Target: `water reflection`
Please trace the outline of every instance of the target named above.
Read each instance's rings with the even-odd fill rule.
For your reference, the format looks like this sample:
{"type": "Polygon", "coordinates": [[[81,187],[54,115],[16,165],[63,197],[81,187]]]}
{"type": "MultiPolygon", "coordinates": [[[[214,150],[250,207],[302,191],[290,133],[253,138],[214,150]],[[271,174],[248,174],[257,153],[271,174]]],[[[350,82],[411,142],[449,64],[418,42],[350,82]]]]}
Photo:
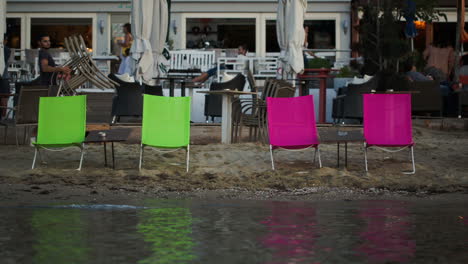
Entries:
{"type": "Polygon", "coordinates": [[[89,263],[89,253],[90,249],[87,245],[86,231],[87,227],[86,223],[82,218],[81,211],[72,210],[40,209],[33,212],[31,219],[31,224],[35,239],[33,247],[35,252],[33,259],[33,263],[89,263]]]}
{"type": "Polygon", "coordinates": [[[435,263],[468,263],[467,245],[468,229],[468,203],[463,201],[439,203],[428,200],[419,200],[415,202],[381,201],[279,202],[247,201],[202,201],[152,200],[143,202],[145,207],[81,205],[69,207],[22,207],[0,208],[0,263],[217,263],[399,263],[427,263],[429,259],[435,263]]]}
{"type": "Polygon", "coordinates": [[[316,252],[315,240],[318,236],[315,219],[315,209],[304,204],[292,207],[288,207],[288,203],[277,202],[272,204],[272,214],[261,222],[268,228],[269,233],[262,238],[263,246],[273,249],[273,261],[267,263],[284,263],[285,258],[290,263],[312,263],[310,262],[304,262],[313,258],[316,252]]]}
{"type": "Polygon", "coordinates": [[[142,234],[144,241],[150,244],[148,249],[152,252],[150,256],[138,262],[142,264],[167,263],[188,263],[196,257],[193,251],[194,243],[191,237],[192,229],[192,217],[189,208],[160,208],[156,209],[143,210],[138,214],[140,221],[137,227],[138,232],[142,234]]]}
{"type": "Polygon", "coordinates": [[[371,201],[360,203],[358,216],[365,224],[363,231],[359,233],[362,243],[356,250],[358,254],[366,257],[372,263],[403,263],[407,262],[413,258],[415,254],[416,243],[411,236],[411,221],[407,207],[404,202],[382,201],[371,201]]]}

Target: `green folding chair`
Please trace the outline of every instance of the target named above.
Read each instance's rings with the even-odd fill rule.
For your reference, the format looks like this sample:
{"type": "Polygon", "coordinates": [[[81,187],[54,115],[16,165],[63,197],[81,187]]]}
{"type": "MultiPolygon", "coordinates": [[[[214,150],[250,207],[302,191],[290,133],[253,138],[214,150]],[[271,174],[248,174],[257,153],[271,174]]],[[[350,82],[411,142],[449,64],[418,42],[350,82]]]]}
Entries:
{"type": "Polygon", "coordinates": [[[49,97],[41,97],[39,103],[39,112],[38,123],[37,140],[33,143],[35,147],[35,151],[32,169],[34,169],[37,156],[41,148],[48,150],[62,151],[75,146],[81,149],[81,156],[78,170],[81,170],[84,152],[84,145],[86,126],[86,94],[79,96],[49,97]]]}
{"type": "Polygon", "coordinates": [[[142,166],[144,147],[148,146],[160,149],[169,152],[177,150],[181,148],[185,148],[187,153],[186,164],[187,173],[189,168],[190,136],[190,97],[163,97],[144,94],[143,107],[142,132],[139,166],[140,171],[142,166]]]}

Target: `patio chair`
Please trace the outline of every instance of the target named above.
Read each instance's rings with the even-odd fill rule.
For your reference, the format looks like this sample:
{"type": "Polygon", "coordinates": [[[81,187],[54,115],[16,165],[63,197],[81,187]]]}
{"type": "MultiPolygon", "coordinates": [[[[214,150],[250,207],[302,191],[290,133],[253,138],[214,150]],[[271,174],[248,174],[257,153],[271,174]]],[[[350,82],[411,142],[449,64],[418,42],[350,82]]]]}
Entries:
{"type": "Polygon", "coordinates": [[[141,144],[139,164],[139,169],[141,170],[143,160],[144,148],[146,146],[161,149],[164,151],[171,152],[182,148],[186,148],[186,170],[188,173],[189,165],[190,141],[190,97],[165,97],[143,94],[144,101],[143,106],[143,116],[141,138],[141,144]]]}
{"type": "Polygon", "coordinates": [[[364,94],[363,97],[363,124],[365,141],[364,145],[365,151],[365,166],[366,172],[368,171],[367,150],[371,147],[377,147],[388,152],[397,152],[409,147],[412,163],[412,171],[404,174],[415,174],[415,169],[412,132],[411,107],[411,94],[364,94]],[[391,150],[387,148],[399,148],[395,150],[391,150]]]}
{"type": "MultiPolygon", "coordinates": [[[[205,97],[205,101],[204,114],[206,117],[207,122],[210,116],[213,121],[214,117],[221,117],[222,113],[222,95],[208,94],[205,97]]],[[[236,90],[242,91],[245,85],[246,80],[245,76],[241,74],[237,74],[233,79],[227,82],[217,83],[212,83],[210,87],[210,91],[214,91],[227,89],[236,90]]]]}
{"type": "Polygon", "coordinates": [[[116,93],[114,97],[112,102],[111,121],[111,125],[113,125],[120,121],[120,118],[124,116],[130,116],[141,117],[142,113],[143,106],[142,87],[136,82],[125,82],[116,77],[114,74],[109,74],[109,78],[119,84],[115,87],[116,93]]]}
{"type": "Polygon", "coordinates": [[[294,151],[299,150],[304,150],[312,147],[315,148],[314,163],[316,154],[318,154],[319,167],[322,167],[319,148],[319,142],[315,119],[315,114],[312,94],[307,96],[284,98],[267,98],[267,115],[269,135],[270,145],[270,153],[272,165],[272,169],[275,170],[273,152],[276,149],[282,149],[294,151]]]}
{"type": "Polygon", "coordinates": [[[37,156],[41,148],[48,150],[56,149],[55,151],[62,151],[72,147],[78,147],[81,152],[80,164],[77,170],[81,170],[84,153],[84,144],[86,128],[86,95],[78,96],[50,97],[44,97],[40,98],[38,123],[37,140],[33,144],[35,147],[35,152],[32,167],[34,169],[37,156]]]}
{"type": "Polygon", "coordinates": [[[251,97],[253,99],[239,98],[236,107],[238,108],[233,108],[233,114],[237,116],[233,117],[233,122],[237,122],[232,126],[236,129],[233,129],[233,141],[236,141],[242,137],[242,127],[245,126],[249,128],[249,138],[250,140],[259,138],[266,142],[267,137],[266,122],[266,106],[265,101],[267,97],[293,97],[295,93],[295,88],[289,83],[283,80],[269,79],[265,82],[265,87],[259,100],[256,95],[251,97]]]}
{"type": "Polygon", "coordinates": [[[4,144],[6,144],[7,137],[8,133],[8,127],[15,127],[15,133],[16,145],[19,146],[18,134],[17,127],[24,127],[24,131],[23,144],[26,140],[27,136],[29,127],[37,124],[38,117],[39,99],[41,97],[47,97],[49,93],[49,89],[45,86],[31,86],[29,87],[25,86],[20,90],[16,102],[15,98],[13,107],[7,107],[7,117],[12,113],[13,118],[9,119],[5,119],[0,121],[0,125],[4,127],[4,144]]]}

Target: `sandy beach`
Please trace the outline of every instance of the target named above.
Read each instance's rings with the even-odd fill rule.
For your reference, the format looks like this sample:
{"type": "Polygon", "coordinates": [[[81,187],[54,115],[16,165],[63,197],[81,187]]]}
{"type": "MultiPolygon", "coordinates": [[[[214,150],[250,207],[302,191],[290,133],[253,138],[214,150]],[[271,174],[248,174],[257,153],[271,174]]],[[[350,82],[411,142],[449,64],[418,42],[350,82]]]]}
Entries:
{"type": "Polygon", "coordinates": [[[1,145],[0,172],[0,200],[19,203],[36,199],[56,200],[86,200],[95,193],[111,199],[113,194],[116,198],[122,194],[160,196],[166,196],[172,193],[191,195],[220,195],[226,198],[242,196],[249,197],[275,196],[302,195],[335,191],[342,193],[354,192],[358,193],[397,192],[420,194],[454,192],[466,192],[468,188],[468,164],[466,160],[468,156],[468,133],[464,131],[446,131],[431,129],[421,125],[415,125],[413,129],[415,144],[416,175],[408,175],[401,172],[411,168],[407,150],[392,154],[375,149],[369,151],[369,173],[365,172],[362,144],[348,144],[348,168],[336,168],[336,144],[324,144],[320,146],[323,168],[319,169],[313,162],[313,150],[298,152],[279,151],[275,156],[277,170],[271,170],[268,146],[257,143],[246,143],[227,145],[217,144],[219,127],[192,127],[192,141],[189,173],[185,173],[185,150],[163,153],[150,149],[145,152],[143,169],[138,172],[139,146],[138,142],[139,130],[133,131],[129,142],[115,145],[116,169],[105,168],[102,145],[87,144],[82,171],[77,171],[80,152],[71,150],[63,152],[46,152],[44,163],[39,163],[38,169],[30,170],[34,149],[30,146],[1,145]]]}

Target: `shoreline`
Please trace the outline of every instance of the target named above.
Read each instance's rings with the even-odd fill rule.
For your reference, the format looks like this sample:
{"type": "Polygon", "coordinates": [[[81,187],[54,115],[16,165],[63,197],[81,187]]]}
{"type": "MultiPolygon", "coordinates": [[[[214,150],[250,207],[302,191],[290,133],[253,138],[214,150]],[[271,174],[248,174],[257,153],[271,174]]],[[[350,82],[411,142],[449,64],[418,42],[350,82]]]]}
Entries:
{"type": "Polygon", "coordinates": [[[102,204],[125,205],[142,205],[149,200],[191,200],[214,201],[234,201],[239,200],[257,202],[279,201],[284,202],[320,202],[337,201],[384,200],[412,201],[417,200],[444,200],[465,202],[468,196],[468,190],[453,192],[432,193],[428,192],[391,191],[384,189],[371,188],[366,190],[345,188],[308,188],[285,191],[272,190],[254,191],[237,189],[215,190],[198,190],[178,192],[174,191],[117,188],[111,189],[94,187],[49,185],[33,186],[25,184],[3,184],[0,188],[0,206],[5,207],[18,207],[76,204],[102,204]]]}
{"type": "MultiPolygon", "coordinates": [[[[320,144],[323,167],[319,170],[313,162],[313,150],[298,152],[278,151],[275,155],[276,171],[272,170],[267,144],[247,143],[227,145],[211,143],[207,139],[214,133],[205,133],[207,128],[200,128],[200,132],[194,136],[200,143],[191,145],[190,171],[185,174],[185,151],[162,153],[150,150],[146,151],[142,170],[138,172],[139,144],[115,144],[116,170],[104,167],[103,147],[99,145],[87,145],[82,171],[75,171],[79,163],[79,152],[70,150],[62,152],[45,152],[47,164],[38,164],[38,169],[30,170],[34,151],[31,146],[0,145],[0,197],[2,201],[19,204],[38,200],[77,200],[84,201],[96,195],[105,200],[108,194],[110,200],[134,195],[144,197],[173,197],[183,193],[183,197],[194,197],[199,191],[203,197],[216,196],[230,198],[242,198],[295,199],[300,196],[313,198],[318,193],[327,197],[337,192],[342,196],[348,192],[357,197],[368,192],[388,193],[398,195],[409,193],[416,196],[450,193],[468,193],[468,147],[468,134],[464,131],[446,131],[434,130],[419,126],[413,126],[415,144],[416,175],[406,175],[401,172],[411,168],[407,150],[392,154],[376,149],[369,150],[369,173],[364,171],[364,156],[361,144],[348,144],[348,168],[336,168],[336,144],[320,144]],[[115,192],[128,195],[116,196],[115,192]]],[[[133,142],[140,136],[135,133],[133,142]]]]}

